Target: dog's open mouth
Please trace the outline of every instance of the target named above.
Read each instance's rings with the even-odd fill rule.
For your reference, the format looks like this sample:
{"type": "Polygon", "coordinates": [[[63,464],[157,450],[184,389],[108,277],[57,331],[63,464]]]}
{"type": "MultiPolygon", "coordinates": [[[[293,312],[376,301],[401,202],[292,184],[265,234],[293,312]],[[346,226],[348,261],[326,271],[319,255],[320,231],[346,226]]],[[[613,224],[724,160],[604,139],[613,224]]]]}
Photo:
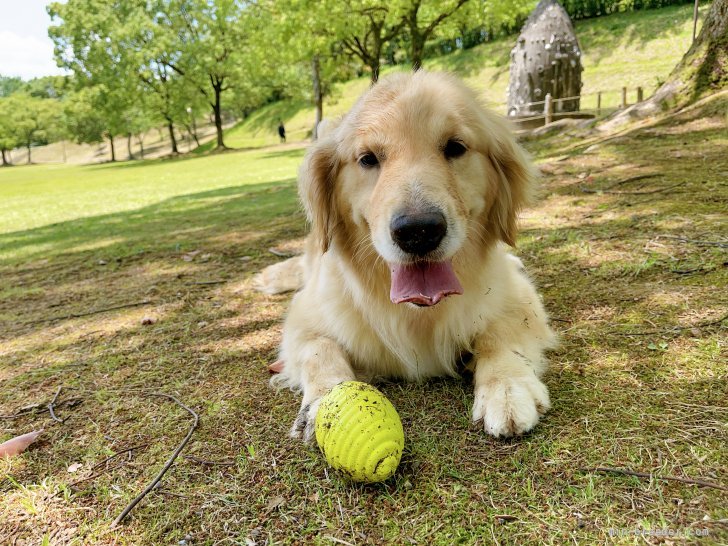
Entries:
{"type": "Polygon", "coordinates": [[[395,304],[408,302],[423,306],[433,306],[449,295],[463,293],[463,289],[454,272],[451,260],[439,262],[420,262],[409,264],[396,264],[390,263],[391,277],[390,299],[395,304]]]}

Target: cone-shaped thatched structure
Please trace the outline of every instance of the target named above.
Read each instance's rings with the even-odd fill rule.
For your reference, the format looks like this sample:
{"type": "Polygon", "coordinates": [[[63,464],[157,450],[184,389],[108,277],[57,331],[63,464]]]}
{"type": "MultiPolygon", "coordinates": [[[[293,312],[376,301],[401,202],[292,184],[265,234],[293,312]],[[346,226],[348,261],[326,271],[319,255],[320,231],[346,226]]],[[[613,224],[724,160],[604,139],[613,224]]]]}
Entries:
{"type": "MultiPolygon", "coordinates": [[[[569,16],[557,0],[541,0],[529,16],[511,53],[510,77],[508,89],[508,116],[525,116],[543,114],[543,104],[529,105],[528,103],[544,101],[546,94],[550,93],[553,99],[579,96],[582,87],[581,78],[582,67],[581,60],[581,51],[569,16]]],[[[579,110],[579,98],[554,102],[554,112],[570,112],[579,110]]]]}

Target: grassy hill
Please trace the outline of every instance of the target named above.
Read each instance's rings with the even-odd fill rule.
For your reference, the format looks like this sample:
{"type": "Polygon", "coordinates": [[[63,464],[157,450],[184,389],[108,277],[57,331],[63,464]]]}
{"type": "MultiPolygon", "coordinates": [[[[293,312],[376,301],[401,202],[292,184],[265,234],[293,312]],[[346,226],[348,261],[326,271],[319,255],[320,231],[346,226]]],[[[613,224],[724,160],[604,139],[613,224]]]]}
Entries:
{"type": "MultiPolygon", "coordinates": [[[[616,107],[619,103],[622,85],[629,89],[629,101],[635,102],[637,85],[644,88],[646,99],[670,72],[688,48],[692,38],[692,5],[683,5],[661,9],[616,14],[599,18],[575,22],[575,29],[583,51],[584,72],[583,76],[582,109],[596,108],[596,92],[603,91],[602,104],[606,107],[616,107]]],[[[429,60],[424,63],[426,69],[451,71],[464,78],[496,110],[504,112],[509,73],[509,55],[516,36],[510,36],[468,50],[429,60]]],[[[279,119],[284,120],[291,141],[307,139],[314,121],[314,110],[304,101],[282,101],[262,108],[226,133],[227,146],[244,148],[276,144],[278,140],[276,129],[279,119]]],[[[324,117],[338,116],[346,112],[369,84],[369,77],[349,81],[338,86],[335,95],[325,102],[324,117]]],[[[406,70],[407,66],[384,69],[384,74],[392,70],[406,70]]],[[[707,12],[709,3],[700,7],[701,15],[707,12]]],[[[211,148],[209,143],[203,150],[211,148]]]]}

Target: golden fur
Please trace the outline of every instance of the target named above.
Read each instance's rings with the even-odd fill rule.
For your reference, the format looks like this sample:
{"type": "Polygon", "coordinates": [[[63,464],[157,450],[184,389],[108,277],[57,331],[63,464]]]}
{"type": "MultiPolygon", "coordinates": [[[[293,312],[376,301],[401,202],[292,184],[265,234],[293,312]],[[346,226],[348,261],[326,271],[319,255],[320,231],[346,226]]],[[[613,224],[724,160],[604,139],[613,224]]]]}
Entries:
{"type": "Polygon", "coordinates": [[[303,391],[303,405],[291,433],[310,440],[319,399],[332,386],[345,380],[387,376],[416,380],[432,376],[457,374],[455,365],[462,354],[473,354],[475,389],[473,418],[494,436],[509,436],[530,430],[549,407],[548,391],[539,378],[547,367],[543,352],[556,343],[542,304],[520,261],[504,249],[516,240],[518,212],[532,197],[533,167],[501,119],[480,106],[473,93],[451,76],[420,71],[413,74],[396,74],[383,79],[364,94],[349,113],[310,148],[299,174],[299,192],[312,227],[304,256],[277,265],[259,276],[258,287],[272,293],[304,284],[293,299],[285,324],[280,354],[284,370],[272,379],[273,384],[303,391]],[[436,260],[452,259],[452,267],[463,288],[463,295],[451,295],[430,308],[390,301],[390,266],[409,259],[393,242],[389,226],[394,213],[403,207],[416,208],[426,203],[436,203],[447,219],[447,233],[434,253],[436,260]],[[462,157],[448,158],[442,152],[449,139],[456,139],[467,147],[462,157]],[[358,161],[368,151],[380,158],[377,168],[363,168],[358,161]]]}

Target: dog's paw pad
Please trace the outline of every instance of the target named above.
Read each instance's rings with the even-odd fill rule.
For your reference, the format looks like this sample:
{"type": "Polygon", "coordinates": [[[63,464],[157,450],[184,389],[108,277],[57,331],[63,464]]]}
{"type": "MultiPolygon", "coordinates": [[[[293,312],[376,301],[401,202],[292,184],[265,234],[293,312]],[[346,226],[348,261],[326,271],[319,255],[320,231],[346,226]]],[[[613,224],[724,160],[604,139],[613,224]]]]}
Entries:
{"type": "Polygon", "coordinates": [[[510,437],[528,432],[538,423],[540,416],[546,413],[550,407],[549,395],[546,386],[535,376],[530,376],[510,378],[491,378],[476,386],[473,410],[473,421],[481,423],[486,432],[496,437],[510,437]]]}

